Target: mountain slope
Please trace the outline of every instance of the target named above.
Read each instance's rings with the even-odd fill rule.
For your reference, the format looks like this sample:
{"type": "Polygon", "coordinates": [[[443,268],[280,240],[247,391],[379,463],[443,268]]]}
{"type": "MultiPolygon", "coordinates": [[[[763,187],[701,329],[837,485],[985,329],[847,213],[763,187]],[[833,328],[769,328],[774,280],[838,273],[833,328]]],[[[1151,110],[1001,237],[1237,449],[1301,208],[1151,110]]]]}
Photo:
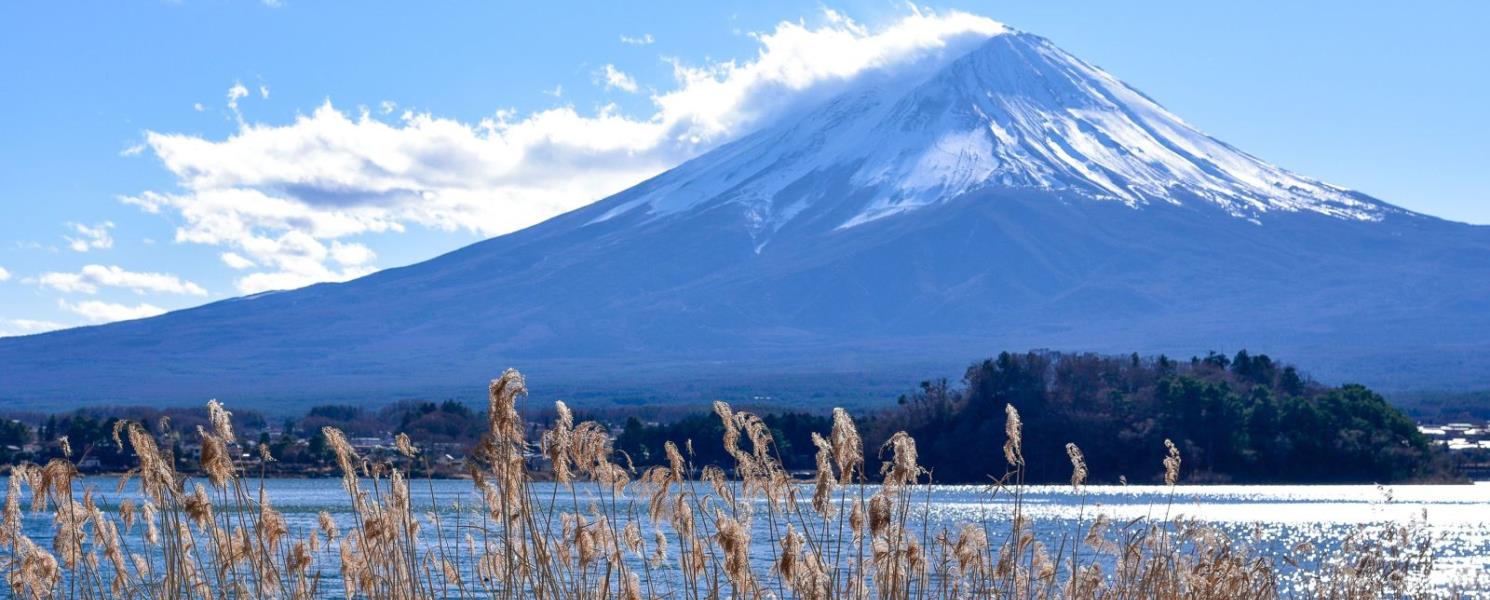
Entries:
{"type": "Polygon", "coordinates": [[[509,364],[582,386],[797,373],[948,369],[993,351],[1028,347],[1182,353],[1243,347],[1285,355],[1325,376],[1405,388],[1485,384],[1490,323],[1490,231],[1434,219],[1280,169],[1200,133],[1139,93],[1034,35],[1003,34],[921,81],[856,90],[695,159],[612,197],[522,231],[482,242],[429,261],[347,282],[237,299],[139,321],[0,340],[0,400],[195,401],[203,397],[389,396],[473,386],[509,364]]]}
{"type": "Polygon", "coordinates": [[[912,89],[872,89],[843,96],[808,114],[664,174],[653,189],[617,206],[601,218],[643,205],[653,216],[670,216],[714,201],[748,206],[760,230],[773,230],[811,208],[855,203],[854,215],[837,226],[847,227],[990,187],[1066,192],[1137,206],[1155,202],[1180,204],[1200,199],[1233,215],[1254,219],[1268,212],[1313,212],[1355,220],[1378,220],[1396,209],[1360,195],[1284,171],[1203,134],[1138,92],[1033,34],[1012,33],[998,36],[912,89]],[[827,172],[846,167],[852,189],[873,191],[865,197],[834,197],[819,190],[790,189],[811,174],[827,172]]]}

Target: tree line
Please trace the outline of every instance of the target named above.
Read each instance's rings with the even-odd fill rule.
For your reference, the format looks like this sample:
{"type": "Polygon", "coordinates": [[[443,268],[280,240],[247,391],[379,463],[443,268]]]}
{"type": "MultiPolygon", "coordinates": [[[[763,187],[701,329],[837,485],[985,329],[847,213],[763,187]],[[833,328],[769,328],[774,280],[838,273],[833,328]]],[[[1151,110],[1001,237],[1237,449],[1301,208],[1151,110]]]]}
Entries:
{"type": "MultiPolygon", "coordinates": [[[[1326,386],[1305,376],[1296,368],[1244,350],[1230,356],[1214,353],[1188,359],[1049,352],[1006,353],[971,364],[956,385],[945,379],[927,380],[900,397],[894,406],[855,415],[873,470],[879,445],[901,430],[918,440],[920,458],[937,482],[977,483],[1004,472],[1005,405],[1014,405],[1022,415],[1028,481],[1059,482],[1070,476],[1065,443],[1074,442],[1084,451],[1092,482],[1154,482],[1169,439],[1181,450],[1188,482],[1369,482],[1440,481],[1458,478],[1451,459],[1419,433],[1414,422],[1363,385],[1326,386]]],[[[335,426],[353,437],[383,437],[403,432],[416,442],[458,456],[470,453],[483,436],[485,415],[461,402],[405,401],[373,409],[348,404],[314,406],[303,416],[274,422],[253,411],[234,410],[233,425],[255,444],[266,444],[279,470],[298,469],[307,474],[330,468],[331,458],[321,427],[335,426]]],[[[38,462],[61,455],[59,440],[65,436],[76,453],[96,459],[95,470],[120,471],[133,467],[133,453],[113,439],[114,424],[122,418],[139,423],[173,445],[172,456],[187,457],[198,426],[207,424],[205,409],[128,408],[79,410],[57,415],[10,415],[0,419],[0,465],[26,460],[38,462]]],[[[701,410],[652,422],[614,412],[576,417],[609,423],[618,449],[637,466],[661,464],[663,443],[692,444],[696,465],[733,465],[718,442],[725,432],[716,415],[701,410]]],[[[785,469],[805,472],[815,465],[811,435],[831,429],[827,405],[799,411],[759,411],[772,431],[777,452],[785,469]]],[[[553,411],[536,407],[529,416],[535,441],[553,411]]]]}
{"type": "MultiPolygon", "coordinates": [[[[917,439],[921,463],[929,467],[935,480],[946,483],[986,482],[1004,471],[1005,405],[1014,405],[1023,416],[1024,448],[1030,482],[1060,482],[1071,475],[1065,444],[1074,442],[1083,450],[1093,482],[1154,483],[1169,439],[1182,451],[1187,482],[1256,482],[1341,483],[1457,480],[1450,459],[1419,433],[1414,422],[1387,403],[1382,396],[1360,385],[1325,386],[1306,377],[1296,368],[1244,350],[1230,356],[1214,353],[1180,362],[1171,358],[1047,352],[1005,353],[970,365],[958,386],[944,379],[924,381],[913,391],[900,397],[896,407],[860,419],[870,451],[899,430],[917,439]]],[[[650,427],[632,419],[617,439],[617,447],[644,464],[654,463],[662,441],[716,441],[723,430],[711,416],[699,415],[650,427]]],[[[828,429],[826,417],[797,413],[766,415],[787,468],[808,468],[812,463],[810,432],[828,429]]],[[[700,453],[698,462],[725,465],[725,458],[700,453]]]]}

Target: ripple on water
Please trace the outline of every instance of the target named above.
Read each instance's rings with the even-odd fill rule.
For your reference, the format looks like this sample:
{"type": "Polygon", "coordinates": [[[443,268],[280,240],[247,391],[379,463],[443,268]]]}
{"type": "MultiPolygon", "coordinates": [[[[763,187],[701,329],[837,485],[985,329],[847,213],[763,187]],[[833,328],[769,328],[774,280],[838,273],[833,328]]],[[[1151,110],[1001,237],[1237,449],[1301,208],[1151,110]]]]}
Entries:
{"type": "MultiPolygon", "coordinates": [[[[1363,527],[1418,519],[1433,539],[1432,550],[1436,558],[1435,583],[1444,584],[1475,576],[1490,576],[1490,484],[1452,486],[1297,486],[1293,485],[1225,486],[1090,486],[1078,495],[1067,486],[1028,486],[1021,495],[1022,509],[1041,538],[1058,542],[1063,535],[1069,539],[1101,513],[1117,524],[1139,518],[1182,517],[1213,525],[1236,538],[1253,540],[1258,552],[1285,555],[1302,542],[1329,549],[1363,527]]],[[[993,533],[1009,526],[1013,503],[1007,491],[992,495],[987,486],[936,486],[916,492],[916,501],[926,503],[913,512],[933,529],[954,528],[965,522],[981,522],[993,533]]],[[[320,511],[332,513],[344,529],[354,524],[339,480],[280,479],[264,481],[264,490],[297,535],[314,529],[320,511]]],[[[448,523],[472,519],[481,500],[468,480],[412,481],[416,514],[437,513],[448,523]]],[[[83,483],[94,487],[100,507],[111,511],[121,498],[138,496],[133,484],[119,494],[115,478],[88,478],[83,483]]],[[[53,526],[49,518],[28,513],[24,520],[27,534],[44,546],[50,546],[53,526]]],[[[561,507],[573,506],[571,495],[548,484],[534,484],[540,498],[554,497],[561,507]]],[[[772,539],[764,519],[758,519],[752,539],[761,545],[772,539]]],[[[322,565],[332,591],[340,589],[334,565],[322,565]]],[[[1282,583],[1303,590],[1309,583],[1296,578],[1282,583]]],[[[592,493],[581,487],[579,503],[585,507],[592,493]]],[[[435,528],[427,525],[421,530],[432,542],[435,528]]],[[[764,546],[755,556],[768,556],[764,546]]]]}

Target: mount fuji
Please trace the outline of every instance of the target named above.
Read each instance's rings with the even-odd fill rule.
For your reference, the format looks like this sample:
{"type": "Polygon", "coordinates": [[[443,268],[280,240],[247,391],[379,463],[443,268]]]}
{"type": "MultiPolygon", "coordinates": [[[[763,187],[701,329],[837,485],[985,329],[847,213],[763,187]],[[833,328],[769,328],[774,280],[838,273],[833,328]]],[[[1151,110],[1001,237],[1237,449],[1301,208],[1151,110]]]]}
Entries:
{"type": "Polygon", "coordinates": [[[345,282],[238,298],[147,319],[0,340],[0,401],[195,402],[212,395],[243,400],[310,397],[383,398],[479,386],[508,365],[580,388],[667,381],[753,381],[809,374],[908,373],[907,381],[939,374],[999,350],[1035,348],[1179,354],[1242,348],[1281,355],[1329,381],[1352,380],[1390,388],[1463,387],[1490,383],[1490,230],[1426,216],[1279,168],[1198,131],[1141,93],[1035,35],[1010,30],[921,78],[870,83],[793,114],[609,198],[514,233],[484,241],[427,261],[345,282]]]}

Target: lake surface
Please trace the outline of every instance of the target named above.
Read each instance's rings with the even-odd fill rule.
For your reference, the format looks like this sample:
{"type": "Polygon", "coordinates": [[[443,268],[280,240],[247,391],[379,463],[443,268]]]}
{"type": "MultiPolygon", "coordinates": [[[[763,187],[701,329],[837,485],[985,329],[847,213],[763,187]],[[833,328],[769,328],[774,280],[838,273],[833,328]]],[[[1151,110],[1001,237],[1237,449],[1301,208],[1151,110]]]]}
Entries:
{"type": "MultiPolygon", "coordinates": [[[[1182,516],[1215,525],[1236,537],[1254,541],[1259,551],[1285,554],[1302,542],[1327,550],[1361,527],[1419,519],[1432,537],[1437,563],[1434,580],[1444,584],[1478,576],[1490,578],[1490,483],[1452,486],[1180,486],[1172,489],[1154,486],[1089,486],[1081,496],[1066,486],[1029,486],[1024,493],[1024,509],[1041,539],[1052,545],[1102,513],[1119,523],[1141,517],[1160,519],[1182,516]]],[[[923,512],[933,531],[942,526],[954,529],[964,522],[989,522],[994,531],[1010,522],[1011,504],[1006,494],[991,496],[986,486],[935,486],[917,491],[917,513],[923,512]]],[[[354,522],[340,480],[279,479],[265,481],[266,491],[297,537],[314,528],[319,511],[336,514],[344,530],[354,522]]],[[[458,520],[458,511],[468,523],[480,501],[471,482],[462,480],[418,481],[410,482],[418,515],[434,510],[448,523],[458,520]]],[[[89,478],[83,483],[94,487],[101,507],[111,511],[121,497],[138,497],[132,485],[121,494],[115,491],[115,478],[89,478]]],[[[594,498],[594,487],[581,486],[576,498],[548,483],[533,484],[540,498],[553,494],[561,506],[586,505],[594,498]]],[[[41,545],[50,547],[53,532],[50,517],[26,514],[26,532],[41,545]]],[[[341,595],[334,564],[322,564],[332,598],[341,595]]],[[[753,538],[760,544],[772,538],[760,517],[753,538]]],[[[433,526],[425,525],[423,534],[433,535],[433,526]]],[[[769,553],[764,549],[754,555],[764,557],[769,553]]]]}

